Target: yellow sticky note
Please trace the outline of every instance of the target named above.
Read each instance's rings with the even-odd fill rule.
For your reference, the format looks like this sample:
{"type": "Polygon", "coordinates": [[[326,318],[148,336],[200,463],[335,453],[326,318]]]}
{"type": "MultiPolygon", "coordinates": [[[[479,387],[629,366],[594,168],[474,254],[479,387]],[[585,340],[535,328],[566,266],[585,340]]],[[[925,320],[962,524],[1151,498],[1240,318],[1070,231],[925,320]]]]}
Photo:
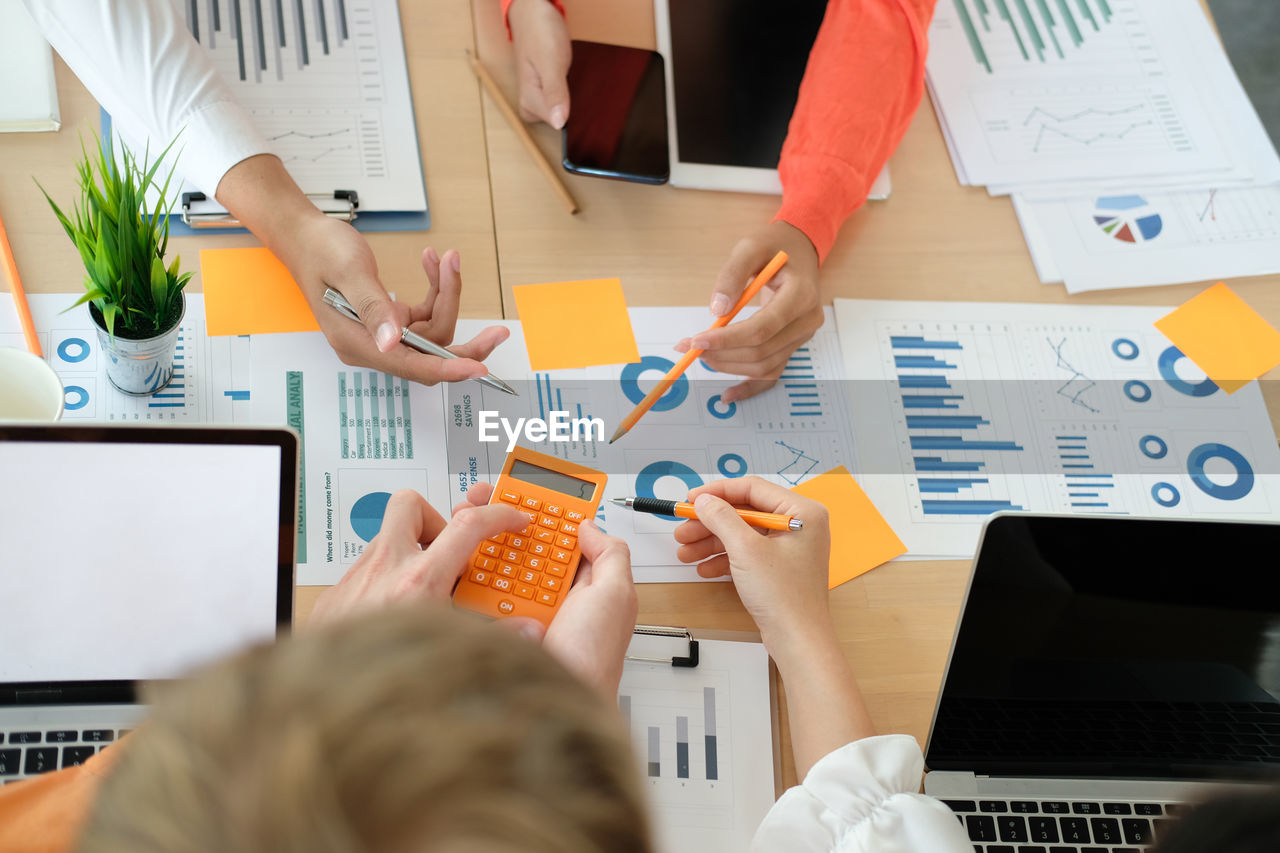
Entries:
{"type": "Polygon", "coordinates": [[[833,588],[878,566],[904,553],[906,547],[843,465],[811,479],[792,489],[795,493],[822,503],[828,510],[831,533],[831,550],[829,568],[829,588],[833,588]]]}
{"type": "Polygon", "coordinates": [[[1280,364],[1280,333],[1223,283],[1219,282],[1188,301],[1155,323],[1156,327],[1228,395],[1280,364]]]}
{"type": "Polygon", "coordinates": [[[201,249],[200,256],[206,315],[207,334],[211,336],[311,331],[319,331],[320,327],[302,293],[285,266],[266,248],[201,249]]]}
{"type": "Polygon", "coordinates": [[[576,368],[609,364],[624,364],[638,362],[640,358],[620,281],[615,278],[513,286],[513,292],[526,343],[530,364],[534,371],[576,368]]]}

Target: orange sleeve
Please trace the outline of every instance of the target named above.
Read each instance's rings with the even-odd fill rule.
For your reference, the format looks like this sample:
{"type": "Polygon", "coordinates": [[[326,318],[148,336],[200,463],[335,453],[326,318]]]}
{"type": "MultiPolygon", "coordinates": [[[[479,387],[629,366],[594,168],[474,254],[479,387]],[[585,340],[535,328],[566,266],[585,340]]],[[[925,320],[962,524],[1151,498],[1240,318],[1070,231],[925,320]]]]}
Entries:
{"type": "MultiPolygon", "coordinates": [[[[510,7],[514,0],[501,0],[501,9],[504,23],[506,26],[509,38],[511,38],[511,34],[510,25],[507,17],[510,7]]],[[[567,13],[560,0],[547,0],[560,12],[563,17],[567,13]]]]}
{"type": "Polygon", "coordinates": [[[865,200],[877,175],[899,144],[922,97],[927,46],[926,30],[937,0],[830,0],[809,58],[779,162],[784,201],[774,221],[783,220],[804,232],[816,246],[820,261],[829,254],[841,225],[865,200]]]}
{"type": "Polygon", "coordinates": [[[106,748],[79,766],[48,773],[24,781],[0,786],[0,849],[8,853],[68,853],[76,844],[83,825],[89,814],[98,785],[114,761],[119,748],[106,748]]]}

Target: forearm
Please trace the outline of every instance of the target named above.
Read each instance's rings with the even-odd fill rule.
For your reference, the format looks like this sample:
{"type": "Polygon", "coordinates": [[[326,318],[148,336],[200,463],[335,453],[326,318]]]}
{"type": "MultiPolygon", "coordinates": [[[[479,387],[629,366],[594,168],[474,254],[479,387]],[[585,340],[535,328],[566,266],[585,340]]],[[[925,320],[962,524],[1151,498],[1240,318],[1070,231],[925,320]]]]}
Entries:
{"type": "Polygon", "coordinates": [[[259,238],[290,269],[302,259],[294,256],[299,252],[306,250],[306,243],[296,239],[302,226],[325,216],[303,193],[277,156],[269,154],[259,154],[239,162],[226,172],[217,186],[216,199],[234,216],[259,238]]]}
{"type": "Polygon", "coordinates": [[[67,64],[112,117],[116,128],[132,139],[151,138],[153,155],[177,137],[179,174],[204,192],[212,192],[225,172],[237,162],[269,149],[204,50],[197,44],[169,0],[25,0],[34,20],[67,64]]]}
{"type": "Polygon", "coordinates": [[[923,94],[924,66],[927,49],[925,30],[936,0],[832,0],[812,49],[778,167],[784,188],[783,203],[776,218],[794,225],[809,237],[824,260],[844,220],[865,201],[873,182],[903,137],[923,94]]]}
{"type": "Polygon", "coordinates": [[[839,646],[830,622],[819,620],[808,624],[805,629],[791,632],[783,642],[767,643],[778,667],[785,689],[792,746],[798,780],[803,780],[811,768],[824,756],[849,743],[875,734],[874,728],[854,676],[839,646]]]}

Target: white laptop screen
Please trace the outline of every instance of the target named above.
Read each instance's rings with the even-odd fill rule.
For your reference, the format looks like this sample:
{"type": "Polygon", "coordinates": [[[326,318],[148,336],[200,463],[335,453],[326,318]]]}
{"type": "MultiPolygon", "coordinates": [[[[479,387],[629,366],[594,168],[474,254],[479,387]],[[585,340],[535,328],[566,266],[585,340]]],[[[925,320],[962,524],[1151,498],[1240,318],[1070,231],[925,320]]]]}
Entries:
{"type": "Polygon", "coordinates": [[[167,679],[277,633],[282,447],[269,444],[150,443],[0,440],[0,595],[5,615],[0,621],[0,683],[167,679]]]}

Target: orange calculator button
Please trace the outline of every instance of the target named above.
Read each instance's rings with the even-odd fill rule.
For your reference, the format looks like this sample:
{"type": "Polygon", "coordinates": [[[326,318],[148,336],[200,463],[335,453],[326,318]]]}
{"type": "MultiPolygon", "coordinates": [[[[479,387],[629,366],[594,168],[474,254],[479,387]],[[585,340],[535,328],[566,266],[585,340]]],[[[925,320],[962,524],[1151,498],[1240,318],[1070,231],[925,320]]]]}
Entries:
{"type": "Polygon", "coordinates": [[[503,562],[499,566],[495,573],[506,577],[515,578],[520,570],[517,566],[507,562],[503,562]]]}
{"type": "Polygon", "coordinates": [[[540,509],[542,505],[541,501],[531,496],[527,496],[521,499],[521,505],[527,509],[536,510],[540,509]]]}
{"type": "Polygon", "coordinates": [[[565,535],[560,535],[556,540],[556,545],[561,548],[571,550],[576,546],[576,537],[565,535]]]}
{"type": "Polygon", "coordinates": [[[545,558],[533,555],[528,555],[525,559],[525,566],[535,571],[542,571],[546,563],[545,558]]]}
{"type": "Polygon", "coordinates": [[[560,532],[571,535],[577,535],[578,529],[578,525],[568,522],[563,522],[560,526],[560,532]]]}
{"type": "Polygon", "coordinates": [[[520,561],[521,557],[521,552],[513,549],[506,549],[503,553],[501,559],[507,562],[511,562],[516,563],[520,561]]]}
{"type": "Polygon", "coordinates": [[[545,515],[539,517],[538,522],[539,525],[554,531],[559,527],[560,522],[555,518],[545,515]]]}
{"type": "Polygon", "coordinates": [[[537,517],[537,513],[534,513],[525,511],[521,511],[521,514],[524,515],[527,520],[528,524],[533,525],[536,521],[537,517]]]}
{"type": "Polygon", "coordinates": [[[509,599],[503,599],[499,601],[497,606],[499,611],[504,614],[509,614],[513,612],[515,608],[514,602],[509,599]]]}
{"type": "Polygon", "coordinates": [[[534,532],[534,539],[540,542],[549,544],[555,541],[555,534],[551,531],[539,529],[534,532]]]}
{"type": "Polygon", "coordinates": [[[502,550],[499,543],[487,542],[480,546],[480,552],[488,556],[496,557],[500,554],[502,550]]]}
{"type": "Polygon", "coordinates": [[[550,515],[559,516],[563,514],[563,508],[558,505],[547,503],[542,510],[550,515]]]}
{"type": "Polygon", "coordinates": [[[548,544],[541,542],[535,542],[527,549],[531,553],[540,556],[544,556],[548,554],[551,549],[548,544]]]}
{"type": "Polygon", "coordinates": [[[527,546],[528,538],[517,536],[512,536],[508,543],[509,547],[516,550],[522,550],[527,546]]]}
{"type": "Polygon", "coordinates": [[[475,568],[483,570],[490,571],[496,566],[496,561],[491,558],[480,555],[476,557],[476,558],[473,564],[475,568]]]}
{"type": "Polygon", "coordinates": [[[526,569],[520,572],[519,577],[520,581],[526,584],[536,584],[540,577],[539,573],[536,571],[526,569]]]}
{"type": "Polygon", "coordinates": [[[564,512],[564,518],[569,521],[576,522],[581,522],[584,517],[582,513],[572,510],[564,512]]]}
{"type": "Polygon", "coordinates": [[[541,586],[546,589],[553,591],[559,591],[564,581],[554,577],[544,577],[541,583],[541,586]]]}
{"type": "Polygon", "coordinates": [[[513,492],[506,490],[499,491],[499,500],[506,502],[516,504],[520,503],[520,496],[513,492]]]}
{"type": "Polygon", "coordinates": [[[517,583],[514,592],[516,595],[525,599],[532,599],[536,591],[534,587],[521,583],[517,583]]]}
{"type": "Polygon", "coordinates": [[[549,562],[546,567],[547,574],[560,578],[564,577],[567,570],[567,566],[553,562],[549,562]]]}
{"type": "Polygon", "coordinates": [[[499,533],[492,536],[488,537],[488,540],[499,544],[503,544],[505,542],[507,534],[503,533],[499,533]]]}
{"type": "Polygon", "coordinates": [[[558,597],[556,593],[544,590],[538,592],[536,599],[538,603],[550,606],[554,606],[558,597]]]}
{"type": "Polygon", "coordinates": [[[550,559],[554,561],[567,564],[571,559],[571,552],[561,549],[553,549],[550,559]]]}
{"type": "Polygon", "coordinates": [[[469,577],[472,582],[483,585],[488,585],[492,577],[490,573],[480,570],[473,570],[469,577]]]}
{"type": "Polygon", "coordinates": [[[513,583],[511,579],[499,576],[493,578],[491,585],[494,589],[504,592],[511,591],[513,583]]]}

